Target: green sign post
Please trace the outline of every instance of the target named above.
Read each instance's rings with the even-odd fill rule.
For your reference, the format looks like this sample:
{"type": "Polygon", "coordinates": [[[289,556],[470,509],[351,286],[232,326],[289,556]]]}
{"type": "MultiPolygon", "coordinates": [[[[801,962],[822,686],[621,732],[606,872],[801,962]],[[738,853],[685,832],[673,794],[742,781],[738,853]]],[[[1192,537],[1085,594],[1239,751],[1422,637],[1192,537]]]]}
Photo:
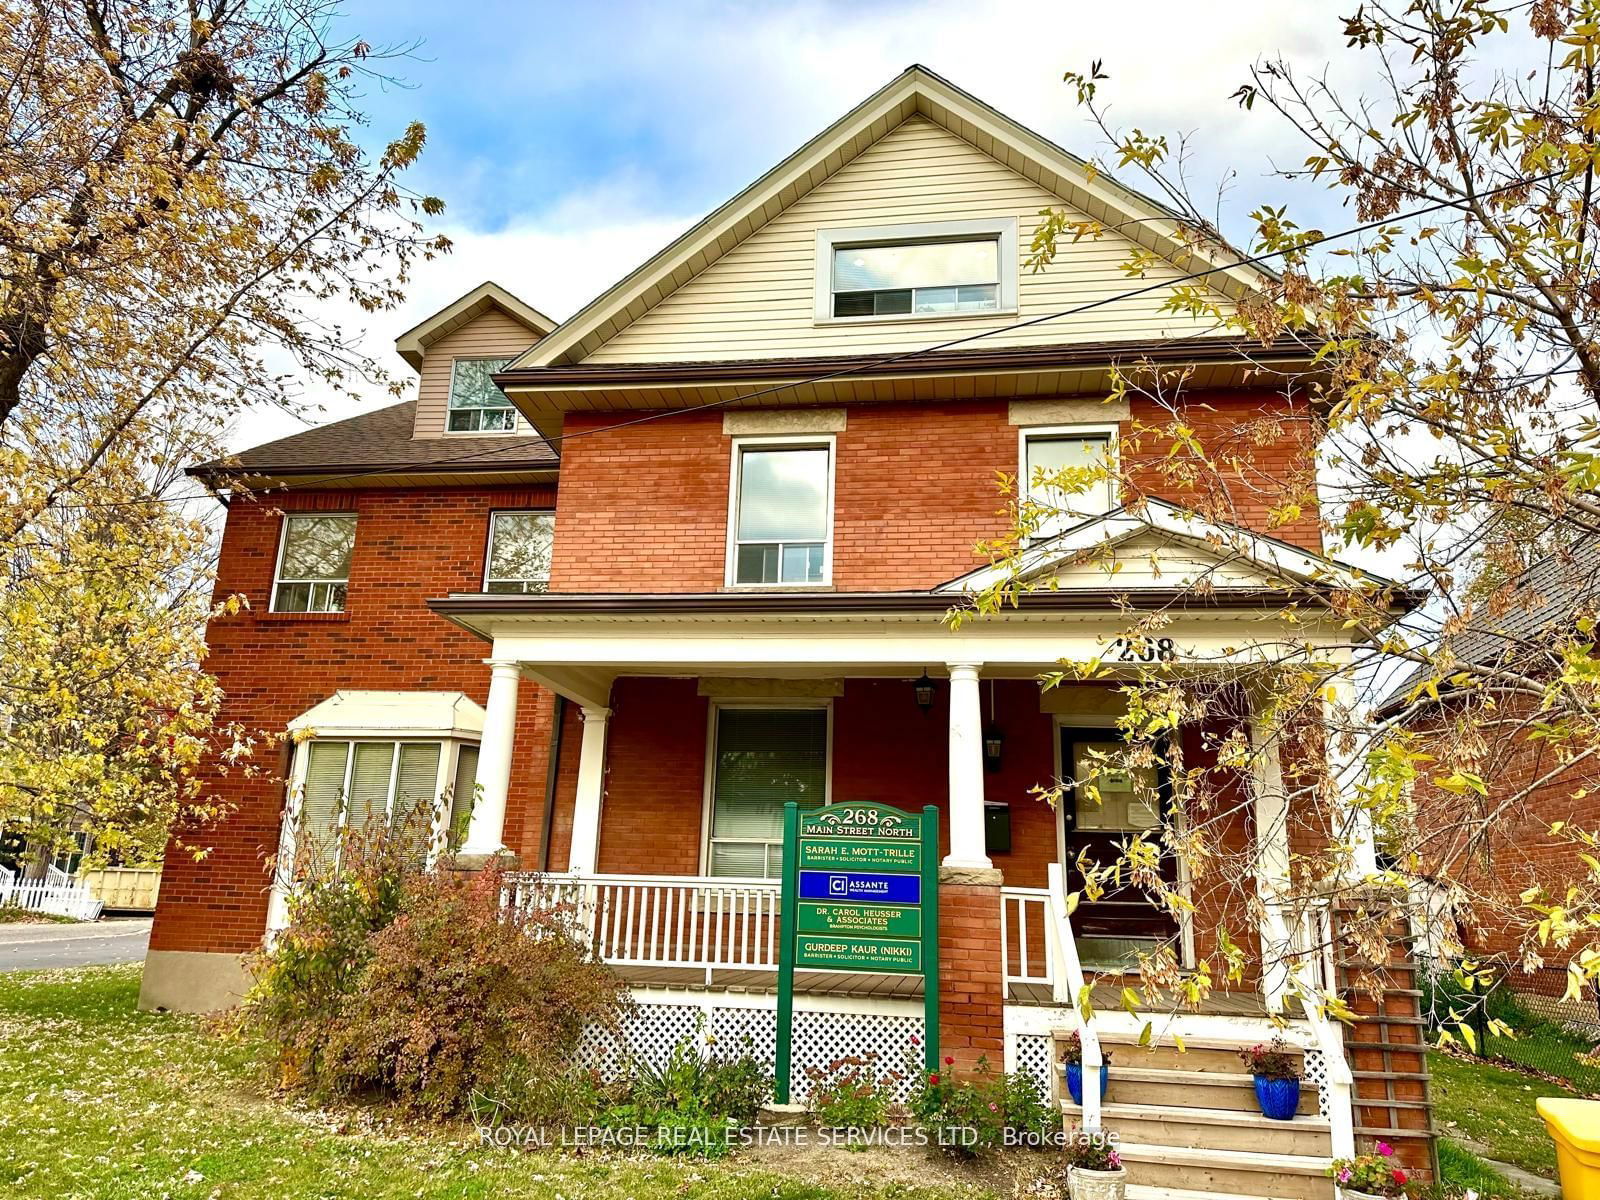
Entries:
{"type": "Polygon", "coordinates": [[[929,1072],[937,1069],[938,1027],[937,863],[938,811],[932,805],[915,814],[877,803],[837,804],[802,814],[795,802],[785,804],[775,1093],[777,1103],[789,1102],[792,1060],[793,986],[795,969],[922,975],[924,983],[924,1063],[929,1072]]]}

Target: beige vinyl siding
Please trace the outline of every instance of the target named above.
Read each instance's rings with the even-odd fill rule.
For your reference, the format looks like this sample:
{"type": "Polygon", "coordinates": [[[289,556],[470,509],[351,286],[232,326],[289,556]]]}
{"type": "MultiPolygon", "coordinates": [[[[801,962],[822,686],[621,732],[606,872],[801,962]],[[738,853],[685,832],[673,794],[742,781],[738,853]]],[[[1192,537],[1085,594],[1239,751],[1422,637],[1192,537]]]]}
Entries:
{"type": "MultiPolygon", "coordinates": [[[[532,331],[500,310],[493,307],[466,325],[443,337],[427,348],[418,380],[415,438],[444,437],[453,361],[458,357],[516,357],[537,339],[532,331]]],[[[525,421],[519,418],[519,431],[532,433],[525,421]]]]}
{"type": "Polygon", "coordinates": [[[1112,553],[1101,557],[1091,551],[1084,562],[1065,565],[1055,573],[1055,585],[1064,590],[1113,586],[1130,590],[1172,588],[1191,585],[1202,579],[1217,588],[1281,587],[1281,582],[1243,559],[1230,560],[1230,550],[1220,547],[1216,553],[1172,542],[1158,535],[1140,535],[1117,545],[1112,553]]]}
{"type": "MultiPolygon", "coordinates": [[[[925,117],[908,119],[593,352],[585,361],[597,363],[724,359],[840,354],[902,350],[1013,323],[1183,274],[1164,261],[1141,279],[1130,281],[1120,269],[1133,244],[1112,232],[1096,240],[1063,241],[1055,263],[1035,274],[1024,265],[1041,210],[1066,202],[925,117]],[[1014,216],[1018,221],[1018,313],[949,318],[892,318],[851,323],[818,322],[815,317],[816,236],[818,229],[977,219],[1014,216]]],[[[1159,311],[1165,294],[1157,292],[1078,315],[993,335],[975,344],[984,348],[1126,338],[1139,339],[1204,335],[1211,323],[1159,311]]]]}

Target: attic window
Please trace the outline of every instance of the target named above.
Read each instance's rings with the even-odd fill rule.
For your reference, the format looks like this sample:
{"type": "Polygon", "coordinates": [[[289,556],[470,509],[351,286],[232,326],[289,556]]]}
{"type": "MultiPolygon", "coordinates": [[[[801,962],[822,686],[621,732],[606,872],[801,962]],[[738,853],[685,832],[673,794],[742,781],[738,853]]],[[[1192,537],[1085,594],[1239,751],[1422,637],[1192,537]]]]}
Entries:
{"type": "Polygon", "coordinates": [[[855,320],[891,317],[934,318],[1015,310],[1016,298],[1015,220],[1005,219],[818,231],[817,320],[822,321],[855,320]]]}
{"type": "Polygon", "coordinates": [[[513,432],[516,425],[516,411],[507,397],[494,383],[492,376],[508,364],[510,358],[458,358],[453,361],[449,400],[448,430],[452,432],[513,432]]]}

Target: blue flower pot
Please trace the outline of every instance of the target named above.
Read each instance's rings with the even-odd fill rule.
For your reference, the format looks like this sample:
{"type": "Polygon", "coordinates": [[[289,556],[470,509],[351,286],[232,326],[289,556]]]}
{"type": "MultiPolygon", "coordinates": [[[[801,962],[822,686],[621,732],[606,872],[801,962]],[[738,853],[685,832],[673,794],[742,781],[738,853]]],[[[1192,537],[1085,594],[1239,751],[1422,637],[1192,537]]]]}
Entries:
{"type": "MultiPolygon", "coordinates": [[[[1063,1064],[1068,1090],[1074,1103],[1081,1105],[1083,1101],[1082,1095],[1083,1089],[1082,1063],[1063,1064]]],[[[1100,1099],[1105,1100],[1109,1077],[1109,1067],[1103,1063],[1099,1070],[1100,1082],[1100,1099]]]]}
{"type": "Polygon", "coordinates": [[[1301,1083],[1300,1079],[1271,1079],[1257,1074],[1254,1078],[1254,1085],[1260,1111],[1266,1117],[1273,1120],[1290,1121],[1296,1114],[1300,1103],[1301,1083]]]}

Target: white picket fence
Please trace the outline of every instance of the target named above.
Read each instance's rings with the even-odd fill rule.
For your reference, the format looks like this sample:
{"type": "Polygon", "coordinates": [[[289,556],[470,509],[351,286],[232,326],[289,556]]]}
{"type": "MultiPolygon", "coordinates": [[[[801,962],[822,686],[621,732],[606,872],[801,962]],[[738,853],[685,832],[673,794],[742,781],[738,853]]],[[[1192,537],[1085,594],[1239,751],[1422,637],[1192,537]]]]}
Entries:
{"type": "Polygon", "coordinates": [[[48,877],[42,880],[19,880],[15,872],[0,867],[0,908],[13,907],[88,921],[97,920],[105,905],[86,886],[73,881],[62,872],[56,872],[59,877],[67,879],[65,883],[48,877]]]}

